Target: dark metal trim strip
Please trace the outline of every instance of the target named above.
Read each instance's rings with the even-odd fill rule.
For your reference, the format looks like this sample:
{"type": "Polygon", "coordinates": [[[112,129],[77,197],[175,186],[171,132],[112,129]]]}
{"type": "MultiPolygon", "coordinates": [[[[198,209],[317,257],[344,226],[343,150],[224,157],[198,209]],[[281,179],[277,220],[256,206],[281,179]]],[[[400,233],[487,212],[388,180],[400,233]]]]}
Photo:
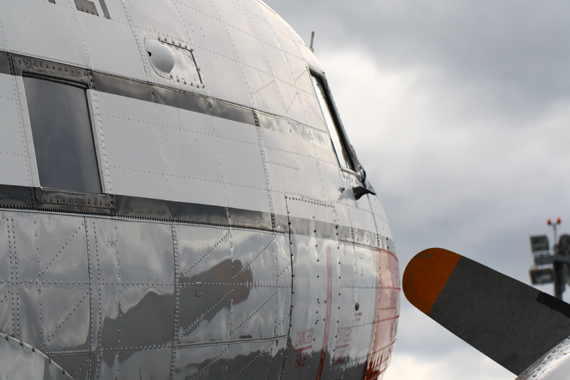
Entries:
{"type": "Polygon", "coordinates": [[[72,83],[81,84],[90,89],[111,94],[173,107],[261,127],[267,129],[284,133],[288,132],[291,126],[297,125],[323,133],[327,132],[303,125],[287,118],[259,111],[226,101],[195,93],[112,75],[70,65],[37,58],[0,51],[0,73],[18,76],[39,76],[47,79],[72,83]],[[255,112],[257,115],[257,124],[255,112]]]}
{"type": "Polygon", "coordinates": [[[354,236],[369,234],[369,247],[377,248],[376,233],[316,220],[293,217],[289,219],[284,215],[272,215],[268,213],[220,206],[188,203],[121,195],[76,193],[54,189],[38,188],[8,185],[0,185],[0,208],[9,209],[26,209],[30,210],[101,215],[162,221],[203,224],[273,231],[279,233],[287,233],[290,227],[293,234],[341,241],[363,245],[361,241],[354,241],[354,236]]]}
{"type": "Polygon", "coordinates": [[[11,73],[9,56],[7,53],[1,52],[0,53],[0,74],[6,74],[10,75],[11,73]]]}
{"type": "Polygon", "coordinates": [[[189,92],[185,92],[160,86],[93,71],[73,66],[20,55],[11,55],[0,52],[0,72],[11,74],[9,62],[12,62],[14,68],[13,75],[21,76],[30,75],[38,75],[50,78],[83,84],[91,89],[112,94],[165,105],[248,124],[255,125],[253,110],[239,105],[189,92]]]}

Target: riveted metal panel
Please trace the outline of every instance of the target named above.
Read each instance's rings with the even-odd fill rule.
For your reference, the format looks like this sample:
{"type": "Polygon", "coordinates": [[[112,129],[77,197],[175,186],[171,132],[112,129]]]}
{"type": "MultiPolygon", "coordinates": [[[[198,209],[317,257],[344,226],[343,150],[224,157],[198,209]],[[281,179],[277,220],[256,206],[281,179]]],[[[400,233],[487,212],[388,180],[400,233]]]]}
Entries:
{"type": "Polygon", "coordinates": [[[290,215],[290,233],[293,268],[292,320],[290,333],[291,341],[284,367],[285,376],[296,377],[326,378],[335,343],[335,332],[340,323],[339,314],[339,298],[343,292],[340,288],[339,247],[335,232],[327,238],[319,238],[319,231],[323,226],[317,221],[325,219],[335,221],[334,206],[306,199],[288,198],[287,205],[290,215]],[[298,234],[298,230],[306,230],[307,226],[313,229],[309,235],[298,234]],[[303,220],[314,222],[308,224],[292,216],[301,216],[303,220]]]}
{"type": "MultiPolygon", "coordinates": [[[[178,270],[180,286],[180,323],[177,339],[180,344],[196,343],[201,341],[224,340],[228,338],[231,307],[231,298],[234,291],[232,281],[227,281],[233,272],[230,245],[230,231],[226,228],[212,228],[192,226],[177,226],[178,248],[178,270]]],[[[240,286],[239,291],[243,296],[249,293],[249,288],[240,286]]]]}
{"type": "Polygon", "coordinates": [[[51,353],[50,358],[54,363],[54,361],[64,369],[75,380],[91,380],[90,374],[91,366],[91,355],[87,353],[77,353],[73,355],[70,355],[66,353],[51,353]]]}
{"type": "Polygon", "coordinates": [[[314,92],[314,87],[313,89],[313,93],[302,91],[299,96],[302,98],[304,104],[304,108],[306,115],[308,124],[315,128],[325,132],[328,134],[328,130],[317,98],[314,92]]]}
{"type": "Polygon", "coordinates": [[[266,184],[261,153],[258,145],[248,144],[233,140],[225,139],[218,139],[218,145],[221,167],[224,174],[224,181],[230,184],[241,185],[261,189],[266,189],[266,184]]]}
{"type": "Polygon", "coordinates": [[[168,106],[166,112],[160,112],[160,122],[157,126],[161,133],[165,160],[165,167],[168,173],[189,180],[193,179],[220,183],[222,179],[218,154],[218,147],[212,126],[213,122],[213,117],[191,112],[176,111],[168,106]],[[180,122],[175,122],[173,118],[178,118],[180,122]]]}
{"type": "MultiPolygon", "coordinates": [[[[344,314],[345,321],[339,335],[339,346],[349,344],[347,348],[339,350],[338,359],[335,364],[335,370],[358,367],[362,374],[370,347],[375,318],[375,300],[377,292],[377,279],[376,250],[364,247],[340,243],[345,253],[351,252],[353,256],[351,268],[345,266],[341,272],[341,288],[345,289],[345,293],[351,292],[353,300],[346,312],[350,312],[349,316],[344,314]],[[363,272],[361,268],[365,268],[369,271],[363,272]]],[[[343,260],[351,260],[348,256],[343,260]]]]}
{"type": "Polygon", "coordinates": [[[62,380],[72,380],[70,374],[40,351],[29,345],[5,334],[0,331],[0,377],[4,378],[27,379],[62,380]]]}
{"type": "Polygon", "coordinates": [[[8,230],[9,222],[6,213],[1,213],[0,216],[0,330],[10,334],[14,334],[13,324],[12,301],[12,278],[11,274],[12,260],[12,232],[8,230]]]}
{"type": "Polygon", "coordinates": [[[316,199],[326,199],[324,192],[322,179],[319,170],[319,163],[317,158],[306,155],[297,154],[297,160],[299,167],[299,174],[303,192],[301,193],[308,197],[316,199]]]}
{"type": "Polygon", "coordinates": [[[318,159],[319,173],[323,183],[323,188],[322,188],[324,199],[332,201],[338,201],[336,200],[346,199],[345,197],[353,198],[352,189],[350,188],[346,189],[346,183],[343,182],[338,161],[332,162],[322,160],[318,159]]]}
{"type": "Polygon", "coordinates": [[[381,218],[387,225],[387,217],[384,209],[377,196],[369,196],[370,203],[371,205],[371,209],[375,216],[377,223],[381,218]]]}
{"type": "Polygon", "coordinates": [[[0,19],[6,40],[8,50],[20,52],[34,56],[50,58],[56,61],[72,63],[87,68],[89,62],[85,47],[79,32],[75,15],[76,10],[61,4],[52,4],[46,1],[37,2],[33,1],[27,1],[27,5],[20,2],[7,2],[3,4],[0,19]]]}
{"type": "Polygon", "coordinates": [[[87,350],[89,346],[89,297],[88,274],[84,221],[81,217],[14,212],[4,214],[7,222],[8,238],[12,249],[8,251],[10,259],[12,294],[13,333],[25,341],[47,352],[65,349],[78,350],[87,350]]]}
{"type": "Polygon", "coordinates": [[[327,132],[322,132],[315,129],[311,130],[312,134],[312,140],[314,144],[315,148],[316,156],[320,159],[328,163],[333,164],[337,164],[334,166],[338,167],[338,161],[334,150],[332,144],[330,136],[327,132]]]}
{"type": "MultiPolygon", "coordinates": [[[[297,163],[297,157],[290,153],[282,150],[267,148],[263,148],[265,153],[268,178],[271,190],[281,192],[286,194],[299,195],[303,194],[300,176],[300,169],[297,163]]],[[[282,138],[287,138],[288,136],[282,134],[282,138]]]]}
{"type": "Polygon", "coordinates": [[[243,380],[252,379],[267,380],[274,379],[281,370],[285,352],[286,340],[282,339],[250,343],[232,344],[226,353],[223,361],[224,371],[227,379],[243,380]]]}
{"type": "Polygon", "coordinates": [[[77,21],[81,29],[81,34],[88,50],[90,65],[93,69],[104,72],[113,73],[131,78],[142,80],[146,79],[145,71],[141,57],[141,53],[131,29],[128,24],[118,21],[118,13],[124,13],[114,11],[112,19],[108,19],[104,17],[98,17],[82,12],[76,12],[77,21]],[[100,30],[105,30],[105,33],[101,33],[100,30]]]}
{"type": "Polygon", "coordinates": [[[91,286],[94,331],[92,337],[94,354],[92,366],[101,374],[120,373],[131,373],[135,368],[144,367],[146,375],[161,378],[169,377],[169,361],[174,333],[175,294],[173,238],[170,226],[163,224],[116,220],[92,219],[87,221],[88,242],[90,250],[91,286]],[[154,365],[145,366],[146,362],[154,365]]]}
{"type": "Polygon", "coordinates": [[[362,198],[360,200],[355,202],[357,206],[362,206],[362,208],[356,207],[351,207],[350,211],[355,243],[371,246],[372,245],[376,246],[377,244],[376,234],[369,230],[374,226],[374,221],[373,216],[367,207],[369,207],[369,204],[366,199],[362,198]]]}
{"type": "MultiPolygon", "coordinates": [[[[145,30],[168,36],[175,36],[178,38],[187,38],[187,32],[185,25],[177,8],[181,5],[175,1],[157,0],[124,0],[125,5],[129,10],[129,15],[133,25],[145,30]]],[[[188,23],[190,20],[186,20],[188,23]]]]}
{"type": "Polygon", "coordinates": [[[170,363],[173,350],[169,347],[148,347],[135,350],[123,349],[114,351],[114,350],[105,351],[101,355],[102,360],[98,369],[98,378],[103,379],[137,379],[168,379],[170,372],[170,363]]]}
{"type": "Polygon", "coordinates": [[[28,154],[25,137],[23,121],[21,116],[16,83],[16,78],[5,74],[0,74],[0,108],[2,137],[0,140],[0,167],[2,167],[2,171],[0,171],[0,183],[16,185],[32,185],[28,154]]]}
{"type": "Polygon", "coordinates": [[[227,198],[228,206],[232,206],[237,209],[251,210],[253,212],[260,212],[268,214],[270,211],[268,196],[267,192],[265,188],[257,188],[252,186],[236,184],[224,184],[227,191],[226,198],[227,198]]]}
{"type": "Polygon", "coordinates": [[[176,349],[174,375],[173,379],[178,380],[213,380],[222,379],[226,375],[225,356],[232,345],[225,343],[215,345],[180,347],[176,349]]]}
{"type": "MultiPolygon", "coordinates": [[[[255,127],[255,122],[247,123],[239,122],[219,117],[212,118],[213,131],[218,138],[222,139],[256,146],[255,149],[258,149],[259,144],[256,126],[255,127]]],[[[250,110],[251,114],[253,118],[253,112],[250,110]]]]}
{"type": "Polygon", "coordinates": [[[234,269],[241,267],[232,277],[233,281],[249,288],[249,297],[245,300],[238,302],[242,298],[232,297],[232,317],[229,336],[232,339],[251,339],[272,337],[278,323],[283,319],[283,315],[277,315],[278,306],[276,302],[281,289],[285,289],[288,293],[291,288],[281,288],[277,283],[278,245],[275,244],[276,235],[259,233],[254,231],[232,229],[231,235],[233,246],[234,269]],[[251,272],[251,278],[247,274],[251,272]]]}

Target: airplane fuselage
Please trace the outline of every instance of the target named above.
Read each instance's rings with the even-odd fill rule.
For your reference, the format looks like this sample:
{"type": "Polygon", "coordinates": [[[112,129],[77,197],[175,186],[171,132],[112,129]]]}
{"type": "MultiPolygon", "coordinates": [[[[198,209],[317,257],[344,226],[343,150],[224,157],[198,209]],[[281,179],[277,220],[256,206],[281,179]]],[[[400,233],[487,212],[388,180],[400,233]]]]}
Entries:
{"type": "MultiPolygon", "coordinates": [[[[399,312],[399,283],[398,262],[386,216],[349,144],[321,67],[297,34],[265,4],[255,1],[26,0],[0,2],[0,329],[7,345],[22,341],[9,355],[20,371],[32,370],[26,359],[43,355],[74,379],[372,379],[382,375],[391,358],[399,312]]],[[[0,357],[0,374],[8,371],[8,359],[0,357]]]]}

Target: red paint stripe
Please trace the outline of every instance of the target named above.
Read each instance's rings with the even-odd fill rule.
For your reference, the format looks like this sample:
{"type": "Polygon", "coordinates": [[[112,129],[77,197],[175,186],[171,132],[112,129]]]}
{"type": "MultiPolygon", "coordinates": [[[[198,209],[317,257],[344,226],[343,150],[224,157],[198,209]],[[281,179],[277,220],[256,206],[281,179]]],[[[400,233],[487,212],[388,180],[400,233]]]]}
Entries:
{"type": "Polygon", "coordinates": [[[309,346],[303,347],[302,347],[295,350],[294,351],[295,353],[300,352],[311,349],[312,347],[312,345],[309,346]]]}
{"type": "MultiPolygon", "coordinates": [[[[368,361],[363,380],[376,380],[384,370],[382,364],[390,359],[391,353],[389,347],[394,345],[395,340],[385,345],[380,341],[382,329],[390,328],[397,323],[399,316],[385,319],[381,319],[382,309],[378,306],[381,304],[382,288],[382,275],[391,275],[398,272],[398,259],[392,252],[378,248],[378,284],[376,302],[376,309],[373,332],[372,343],[369,353],[368,361]],[[381,255],[387,253],[392,259],[385,263],[386,267],[382,268],[381,255]],[[388,321],[392,320],[391,326],[386,326],[383,322],[388,321]]],[[[395,287],[391,289],[400,289],[395,287]]]]}
{"type": "Polygon", "coordinates": [[[330,329],[330,320],[332,305],[332,267],[331,250],[330,246],[326,248],[327,258],[327,308],[325,322],[325,329],[323,338],[323,342],[317,375],[316,380],[321,380],[323,370],[327,351],[328,341],[330,329]]]}
{"type": "Polygon", "coordinates": [[[350,344],[346,344],[341,346],[337,346],[336,345],[335,350],[340,349],[346,348],[350,346],[350,344]]]}

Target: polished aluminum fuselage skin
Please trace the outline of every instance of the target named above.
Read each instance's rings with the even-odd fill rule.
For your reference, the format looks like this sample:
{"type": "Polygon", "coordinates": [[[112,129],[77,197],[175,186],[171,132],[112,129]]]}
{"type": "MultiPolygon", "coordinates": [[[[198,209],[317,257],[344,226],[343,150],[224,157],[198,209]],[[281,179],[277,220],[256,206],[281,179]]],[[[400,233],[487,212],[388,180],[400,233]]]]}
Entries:
{"type": "Polygon", "coordinates": [[[323,72],[313,54],[290,27],[262,2],[223,0],[0,0],[0,335],[0,373],[19,378],[30,375],[47,379],[373,379],[384,374],[394,346],[399,309],[399,272],[391,234],[383,208],[373,193],[356,196],[358,188],[372,189],[356,161],[354,170],[341,169],[310,77],[323,72]],[[84,192],[43,186],[37,157],[44,142],[33,129],[35,106],[28,81],[46,80],[85,89],[101,192],[84,192]],[[174,51],[175,63],[169,76],[149,52],[153,44],[174,51]]]}

